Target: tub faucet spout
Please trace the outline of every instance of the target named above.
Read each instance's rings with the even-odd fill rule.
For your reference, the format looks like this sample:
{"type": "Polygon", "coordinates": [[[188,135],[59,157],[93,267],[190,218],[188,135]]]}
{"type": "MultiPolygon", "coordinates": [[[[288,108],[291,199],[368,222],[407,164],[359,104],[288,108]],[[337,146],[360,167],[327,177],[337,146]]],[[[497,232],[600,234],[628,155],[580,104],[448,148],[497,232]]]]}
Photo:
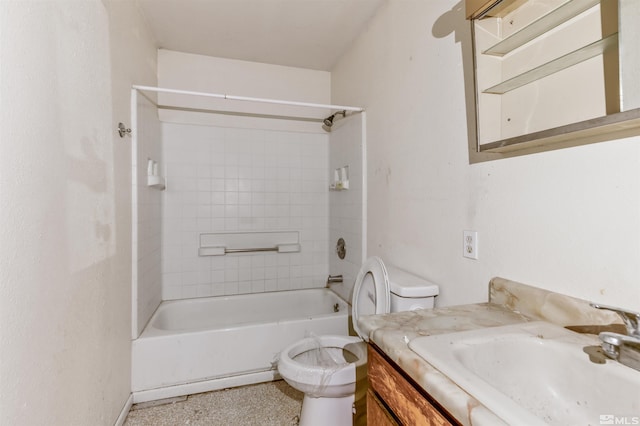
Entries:
{"type": "Polygon", "coordinates": [[[341,283],[343,282],[343,276],[341,275],[329,275],[327,279],[326,287],[328,287],[332,284],[341,283]]]}

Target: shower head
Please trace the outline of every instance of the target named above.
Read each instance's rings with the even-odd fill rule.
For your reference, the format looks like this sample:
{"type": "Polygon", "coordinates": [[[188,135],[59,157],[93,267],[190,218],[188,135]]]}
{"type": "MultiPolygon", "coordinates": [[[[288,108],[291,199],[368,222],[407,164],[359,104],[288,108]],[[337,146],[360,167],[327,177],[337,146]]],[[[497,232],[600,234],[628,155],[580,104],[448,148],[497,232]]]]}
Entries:
{"type": "Polygon", "coordinates": [[[325,131],[330,132],[334,122],[334,120],[338,114],[342,114],[344,118],[345,116],[346,118],[346,110],[342,111],[340,111],[336,112],[323,120],[323,126],[322,126],[325,131]]]}

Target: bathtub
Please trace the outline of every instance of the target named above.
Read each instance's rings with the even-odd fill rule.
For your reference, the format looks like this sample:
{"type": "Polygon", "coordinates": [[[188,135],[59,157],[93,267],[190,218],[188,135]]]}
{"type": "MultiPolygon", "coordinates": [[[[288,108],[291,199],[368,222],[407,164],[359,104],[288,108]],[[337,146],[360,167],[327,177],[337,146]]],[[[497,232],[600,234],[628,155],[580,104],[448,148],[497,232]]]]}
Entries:
{"type": "Polygon", "coordinates": [[[274,380],[278,378],[276,367],[277,357],[282,349],[311,333],[318,335],[327,334],[348,334],[349,305],[329,289],[307,289],[300,290],[192,299],[162,302],[139,337],[132,342],[132,390],[134,403],[142,402],[274,380]]]}

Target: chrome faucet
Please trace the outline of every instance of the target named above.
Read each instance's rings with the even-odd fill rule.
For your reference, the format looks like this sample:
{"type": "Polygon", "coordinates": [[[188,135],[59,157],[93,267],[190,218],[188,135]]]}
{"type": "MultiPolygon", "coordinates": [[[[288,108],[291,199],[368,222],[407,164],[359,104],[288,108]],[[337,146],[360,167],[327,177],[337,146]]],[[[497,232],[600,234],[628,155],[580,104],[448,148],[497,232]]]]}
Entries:
{"type": "Polygon", "coordinates": [[[329,275],[327,279],[326,286],[327,287],[328,287],[332,284],[341,283],[343,282],[343,276],[341,275],[329,275]]]}
{"type": "Polygon", "coordinates": [[[615,307],[591,303],[590,305],[595,308],[609,310],[615,312],[622,318],[627,330],[627,335],[610,332],[601,332],[599,335],[603,352],[610,358],[615,360],[636,370],[640,371],[640,313],[625,310],[615,307]]]}

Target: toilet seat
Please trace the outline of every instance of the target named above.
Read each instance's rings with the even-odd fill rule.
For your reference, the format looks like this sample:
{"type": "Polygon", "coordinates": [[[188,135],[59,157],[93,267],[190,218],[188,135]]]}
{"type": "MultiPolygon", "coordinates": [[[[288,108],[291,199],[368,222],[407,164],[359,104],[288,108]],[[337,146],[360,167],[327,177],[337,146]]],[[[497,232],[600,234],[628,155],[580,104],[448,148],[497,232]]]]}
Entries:
{"type": "Polygon", "coordinates": [[[358,325],[358,318],[363,315],[384,314],[390,312],[390,292],[388,272],[382,260],[378,257],[371,257],[364,262],[358,274],[354,285],[352,301],[352,320],[354,329],[360,338],[367,342],[369,341],[368,335],[361,330],[358,325]]]}
{"type": "Polygon", "coordinates": [[[330,391],[332,396],[345,396],[354,393],[356,368],[365,364],[367,360],[366,347],[360,338],[353,336],[329,335],[321,335],[302,339],[284,349],[280,354],[278,368],[280,375],[291,385],[309,395],[322,396],[330,391]],[[311,356],[311,362],[299,358],[299,356],[322,347],[327,350],[335,349],[350,352],[355,361],[349,361],[335,357],[334,364],[320,365],[313,361],[316,355],[311,356]],[[331,390],[326,388],[331,385],[331,390]]]}

